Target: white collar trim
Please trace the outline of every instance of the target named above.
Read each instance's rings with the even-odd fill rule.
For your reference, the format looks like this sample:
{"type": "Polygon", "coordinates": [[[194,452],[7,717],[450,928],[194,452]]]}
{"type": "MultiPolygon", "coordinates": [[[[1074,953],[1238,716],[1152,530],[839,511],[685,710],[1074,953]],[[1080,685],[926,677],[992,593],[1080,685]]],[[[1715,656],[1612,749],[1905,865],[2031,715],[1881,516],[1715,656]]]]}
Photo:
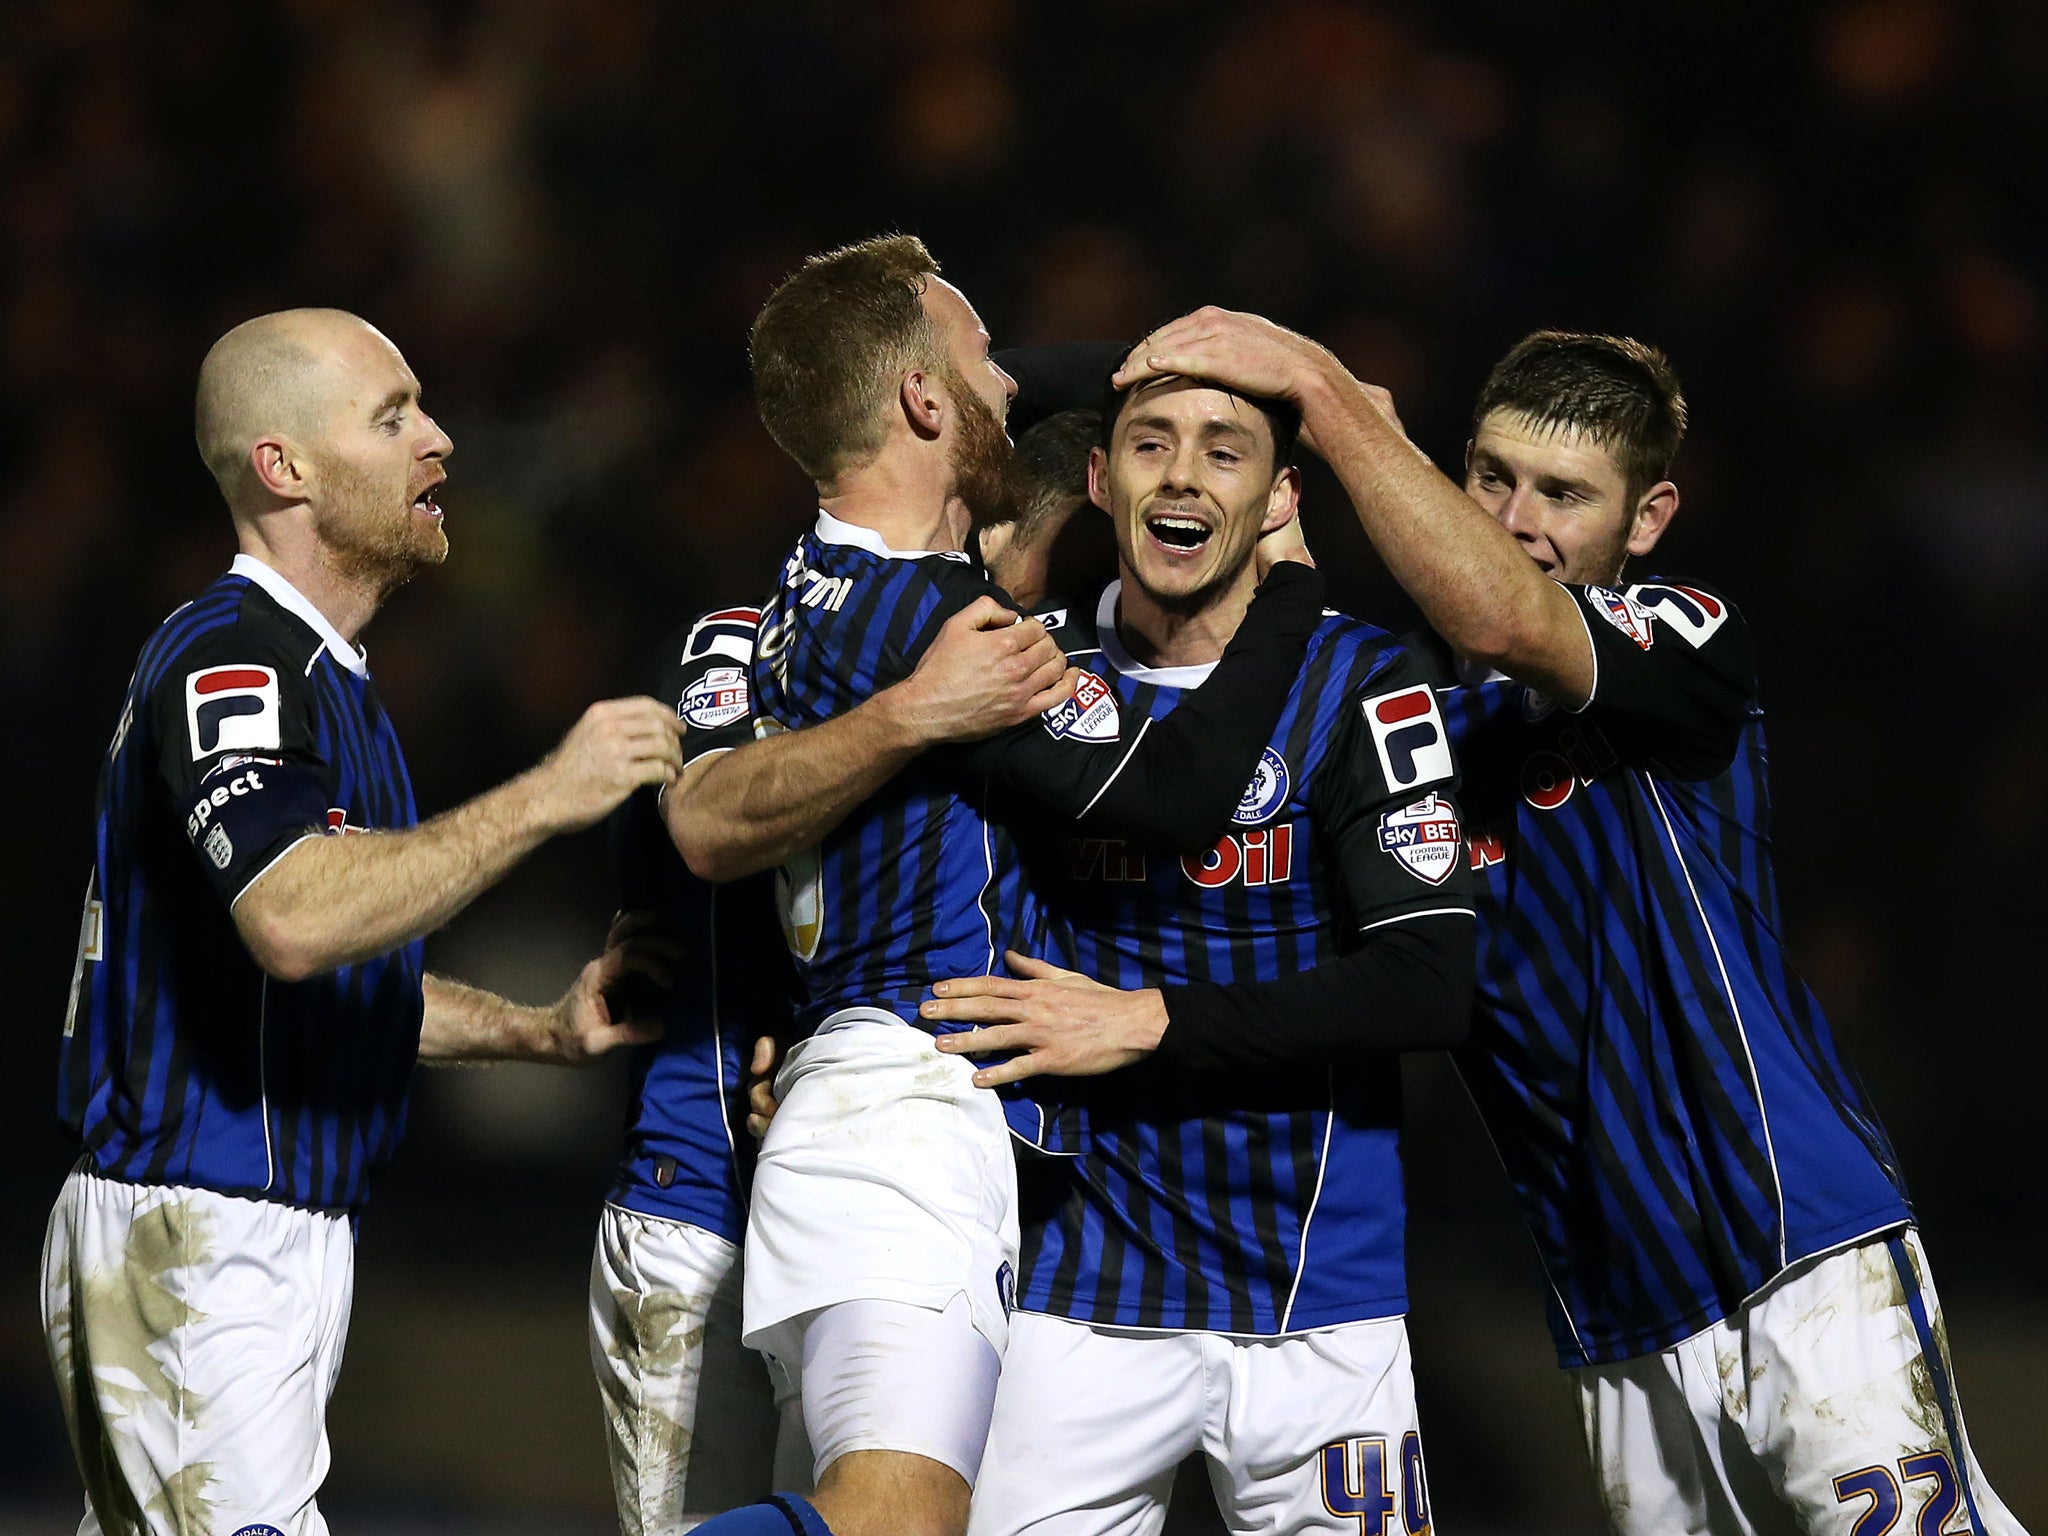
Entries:
{"type": "Polygon", "coordinates": [[[1199,687],[1209,679],[1216,662],[1167,666],[1145,666],[1130,655],[1117,630],[1116,619],[1122,584],[1120,579],[1109,583],[1099,600],[1096,618],[1097,633],[1104,658],[1117,673],[1130,680],[1161,687],[1183,689],[1199,687]]]}
{"type": "Polygon", "coordinates": [[[864,526],[840,520],[820,507],[815,533],[822,542],[858,548],[886,559],[914,560],[935,557],[965,561],[967,557],[961,552],[930,550],[901,551],[889,547],[877,532],[864,526]]]}
{"type": "Polygon", "coordinates": [[[359,676],[367,676],[367,661],[363,651],[348,642],[311,601],[274,568],[245,553],[237,553],[231,565],[230,573],[244,577],[264,590],[281,606],[308,625],[320,638],[325,648],[347,669],[359,676]]]}

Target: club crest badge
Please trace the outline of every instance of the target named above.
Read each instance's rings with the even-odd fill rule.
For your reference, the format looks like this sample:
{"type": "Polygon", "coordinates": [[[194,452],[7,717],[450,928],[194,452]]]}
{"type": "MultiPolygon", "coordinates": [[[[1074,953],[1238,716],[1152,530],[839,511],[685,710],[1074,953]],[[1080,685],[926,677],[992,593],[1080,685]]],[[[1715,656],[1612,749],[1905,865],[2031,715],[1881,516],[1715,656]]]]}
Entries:
{"type": "Polygon", "coordinates": [[[750,711],[750,692],[748,675],[744,668],[723,666],[710,669],[685,692],[678,706],[678,715],[687,725],[700,730],[716,730],[746,718],[750,711]]]}
{"type": "Polygon", "coordinates": [[[1115,742],[1120,738],[1120,714],[1115,696],[1106,682],[1094,673],[1082,671],[1072,697],[1042,715],[1045,728],[1056,739],[1073,739],[1097,744],[1115,742]]]}
{"type": "Polygon", "coordinates": [[[1604,587],[1589,585],[1585,590],[1588,599],[1594,609],[1643,650],[1649,650],[1654,642],[1654,615],[1631,594],[1618,592],[1604,587]]]}
{"type": "Polygon", "coordinates": [[[1233,814],[1232,820],[1238,825],[1251,826],[1267,820],[1287,799],[1291,781],[1288,767],[1283,757],[1269,746],[1264,749],[1253,776],[1233,814]]]}
{"type": "Polygon", "coordinates": [[[1431,885],[1444,884],[1463,855],[1462,830],[1454,806],[1434,792],[1422,800],[1382,815],[1379,836],[1381,850],[1391,855],[1413,875],[1431,885]]]}

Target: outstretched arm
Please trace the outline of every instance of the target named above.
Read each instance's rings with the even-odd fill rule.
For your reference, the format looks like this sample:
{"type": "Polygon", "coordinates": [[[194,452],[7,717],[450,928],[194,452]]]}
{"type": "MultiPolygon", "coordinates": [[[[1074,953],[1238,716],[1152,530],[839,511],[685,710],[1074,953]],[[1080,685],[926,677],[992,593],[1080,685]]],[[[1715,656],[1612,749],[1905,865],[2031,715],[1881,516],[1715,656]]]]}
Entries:
{"type": "Polygon", "coordinates": [[[604,954],[588,963],[562,998],[549,1008],[519,1005],[499,995],[429,973],[423,981],[424,1004],[419,1059],[432,1065],[519,1061],[581,1066],[612,1050],[653,1041],[662,1034],[660,1025],[615,1019],[607,993],[632,972],[665,980],[657,949],[644,940],[620,937],[617,928],[604,954]]]}
{"type": "Polygon", "coordinates": [[[328,837],[310,830],[239,892],[230,908],[237,928],[258,965],[278,980],[291,982],[382,954],[440,927],[547,838],[594,824],[641,784],[667,783],[680,765],[680,727],[672,712],[650,697],[607,701],[591,707],[553,754],[527,773],[411,830],[328,837]]]}
{"type": "Polygon", "coordinates": [[[1252,394],[1289,400],[1301,409],[1305,434],[1338,475],[1380,556],[1438,633],[1460,653],[1490,665],[1574,707],[1590,698],[1595,677],[1592,644],[1573,598],[1520,551],[1512,537],[1404,436],[1387,392],[1359,382],[1325,347],[1265,319],[1210,307],[1173,321],[1138,344],[1116,377],[1121,386],[1166,374],[1200,378],[1252,394]]]}
{"type": "Polygon", "coordinates": [[[983,596],[947,621],[910,676],[833,720],[693,760],[663,798],[663,816],[679,852],[698,877],[725,882],[774,866],[816,843],[920,754],[936,744],[985,737],[1060,704],[1072,693],[1073,677],[1061,652],[1036,620],[1023,620],[996,599],[983,596]]]}
{"type": "Polygon", "coordinates": [[[1179,985],[1123,991],[1013,952],[1005,957],[1012,977],[971,977],[939,982],[920,1012],[928,1022],[973,1026],[937,1037],[936,1047],[947,1054],[1017,1054],[976,1070],[975,1084],[989,1088],[1039,1075],[1088,1076],[1116,1070],[1150,1057],[1179,1070],[1248,1071],[1348,1063],[1374,1053],[1448,1048],[1461,1042],[1467,1029],[1475,963],[1470,913],[1422,915],[1378,932],[1352,953],[1271,982],[1179,985]]]}

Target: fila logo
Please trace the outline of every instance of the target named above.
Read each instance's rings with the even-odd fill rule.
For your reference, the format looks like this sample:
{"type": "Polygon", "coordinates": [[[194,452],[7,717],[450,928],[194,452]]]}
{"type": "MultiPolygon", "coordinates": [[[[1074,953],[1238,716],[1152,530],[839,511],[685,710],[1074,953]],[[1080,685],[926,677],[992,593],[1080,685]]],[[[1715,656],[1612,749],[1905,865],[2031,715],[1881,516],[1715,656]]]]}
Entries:
{"type": "Polygon", "coordinates": [[[1644,610],[1664,620],[1679,636],[1696,649],[1704,645],[1727,619],[1728,611],[1726,604],[1712,595],[1698,589],[1675,584],[1641,584],[1630,587],[1624,595],[1644,610]]]}
{"type": "Polygon", "coordinates": [[[1361,706],[1388,786],[1397,793],[1453,776],[1453,761],[1448,736],[1432,687],[1419,684],[1366,699],[1361,706]]]}
{"type": "Polygon", "coordinates": [[[1251,887],[1285,883],[1291,879],[1292,823],[1285,823],[1269,829],[1225,835],[1213,850],[1202,856],[1184,856],[1180,861],[1185,876],[1197,886],[1214,889],[1239,881],[1251,887]]]}
{"type": "Polygon", "coordinates": [[[347,813],[345,809],[331,806],[326,813],[326,832],[330,835],[359,835],[366,831],[365,827],[350,825],[347,821],[347,813]]]}
{"type": "Polygon", "coordinates": [[[195,762],[221,751],[274,751],[281,746],[278,674],[268,666],[239,665],[209,668],[189,675],[186,680],[186,708],[191,755],[195,762]]]}
{"type": "Polygon", "coordinates": [[[760,617],[759,609],[736,608],[707,614],[694,624],[686,640],[681,660],[685,663],[711,655],[724,656],[744,666],[751,661],[760,617]]]}

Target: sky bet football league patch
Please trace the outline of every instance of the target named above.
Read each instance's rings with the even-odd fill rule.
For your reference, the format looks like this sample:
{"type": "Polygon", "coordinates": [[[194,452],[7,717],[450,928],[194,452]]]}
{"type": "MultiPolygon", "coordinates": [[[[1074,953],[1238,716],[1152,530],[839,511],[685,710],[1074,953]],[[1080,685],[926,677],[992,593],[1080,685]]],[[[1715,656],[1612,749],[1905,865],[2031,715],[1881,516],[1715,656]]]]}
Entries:
{"type": "Polygon", "coordinates": [[[1440,885],[1447,879],[1463,854],[1461,827],[1452,804],[1433,793],[1422,800],[1382,815],[1379,836],[1381,850],[1390,854],[1410,872],[1431,885],[1440,885]]]}
{"type": "Polygon", "coordinates": [[[1120,715],[1115,697],[1105,681],[1093,673],[1082,671],[1070,700],[1045,712],[1042,718],[1049,733],[1057,739],[1073,739],[1095,743],[1109,743],[1120,739],[1120,715]]]}

